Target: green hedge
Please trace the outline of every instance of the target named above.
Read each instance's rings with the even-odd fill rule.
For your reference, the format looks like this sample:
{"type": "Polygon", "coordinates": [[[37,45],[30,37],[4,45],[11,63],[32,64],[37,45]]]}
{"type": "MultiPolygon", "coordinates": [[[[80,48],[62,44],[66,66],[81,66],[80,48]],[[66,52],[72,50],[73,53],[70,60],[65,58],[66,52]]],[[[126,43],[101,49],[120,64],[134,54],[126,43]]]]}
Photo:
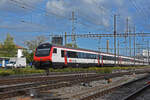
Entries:
{"type": "Polygon", "coordinates": [[[44,70],[40,70],[29,68],[30,69],[22,68],[20,69],[0,69],[0,76],[6,76],[11,75],[22,74],[26,74],[39,73],[44,73],[45,71],[44,70]]]}
{"type": "MultiPolygon", "coordinates": [[[[50,70],[49,68],[50,72],[83,72],[94,71],[98,73],[112,73],[112,71],[119,70],[133,70],[138,68],[139,69],[146,68],[144,67],[139,66],[137,67],[96,67],[82,68],[71,68],[57,69],[50,68],[50,70]]],[[[0,76],[17,75],[15,74],[25,74],[40,73],[45,73],[45,70],[39,70],[29,67],[25,68],[15,69],[0,69],[0,76]]],[[[146,67],[150,67],[150,66],[146,66],[146,67]]]]}

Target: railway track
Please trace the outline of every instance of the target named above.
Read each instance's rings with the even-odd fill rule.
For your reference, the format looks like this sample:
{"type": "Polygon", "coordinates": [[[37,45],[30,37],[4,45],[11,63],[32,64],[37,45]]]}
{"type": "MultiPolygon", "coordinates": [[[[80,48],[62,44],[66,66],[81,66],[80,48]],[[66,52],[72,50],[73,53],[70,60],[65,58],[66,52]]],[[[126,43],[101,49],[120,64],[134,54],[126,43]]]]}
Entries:
{"type": "Polygon", "coordinates": [[[71,77],[75,77],[73,76],[77,77],[88,76],[96,75],[96,73],[77,73],[75,74],[67,74],[57,75],[53,75],[45,76],[47,75],[43,76],[39,76],[25,77],[14,78],[10,78],[6,79],[8,78],[2,79],[0,79],[0,86],[5,85],[19,84],[23,83],[27,83],[38,82],[51,80],[60,79],[58,78],[62,79],[60,78],[71,77]]]}
{"type": "Polygon", "coordinates": [[[146,85],[146,83],[150,80],[150,76],[148,74],[148,76],[141,79],[136,80],[123,85],[119,87],[116,87],[119,89],[117,89],[113,92],[107,97],[108,96],[104,96],[104,99],[107,100],[123,100],[121,99],[125,100],[123,98],[129,95],[134,93],[141,88],[146,85]]]}
{"type": "Polygon", "coordinates": [[[137,94],[142,92],[140,91],[142,91],[148,87],[149,87],[149,83],[147,86],[146,84],[148,80],[149,82],[150,78],[150,75],[143,77],[136,80],[125,83],[126,84],[118,85],[116,83],[116,87],[115,84],[113,87],[113,85],[108,88],[105,89],[101,91],[95,91],[98,89],[96,89],[90,92],[92,92],[92,93],[80,99],[81,100],[133,100],[133,98],[137,95],[139,95],[137,94]]]}
{"type": "Polygon", "coordinates": [[[77,75],[67,76],[51,77],[47,79],[49,80],[44,80],[41,82],[33,80],[31,80],[36,82],[30,83],[19,84],[7,85],[1,86],[0,89],[1,90],[0,93],[0,99],[9,98],[7,97],[12,97],[20,95],[22,95],[23,92],[25,95],[25,91],[30,91],[28,90],[34,89],[39,90],[37,91],[44,90],[58,88],[65,86],[68,86],[79,83],[80,82],[90,81],[94,80],[98,78],[100,79],[104,78],[104,75],[91,74],[87,75],[89,74],[83,74],[81,75],[77,75]]]}
{"type": "MultiPolygon", "coordinates": [[[[71,76],[71,77],[74,76],[82,76],[87,75],[85,76],[97,74],[95,73],[74,73],[70,74],[72,73],[66,74],[59,74],[61,73],[54,75],[54,72],[53,74],[48,76],[44,75],[40,76],[35,76],[33,75],[32,77],[32,75],[28,77],[21,77],[17,78],[19,77],[15,78],[17,77],[13,78],[4,78],[0,79],[0,86],[5,85],[19,84],[24,83],[41,82],[42,81],[54,80],[60,78],[71,76]]],[[[133,73],[140,74],[150,72],[150,70],[138,70],[140,71],[135,71],[123,72],[119,72],[111,74],[101,74],[101,76],[105,76],[106,79],[107,77],[107,75],[109,76],[110,75],[118,75],[119,77],[119,73],[121,75],[131,75],[133,73]]]]}
{"type": "MultiPolygon", "coordinates": [[[[0,99],[3,100],[6,98],[14,97],[17,96],[24,95],[30,91],[30,90],[43,91],[47,90],[54,89],[62,87],[70,86],[76,84],[78,84],[84,82],[88,82],[98,80],[109,78],[118,77],[124,75],[130,75],[134,73],[132,72],[125,72],[121,73],[105,74],[99,75],[101,74],[91,74],[87,75],[89,74],[75,75],[63,76],[51,77],[47,77],[45,78],[47,79],[43,79],[46,77],[42,77],[41,76],[41,80],[39,77],[33,78],[33,81],[32,78],[29,78],[29,80],[23,81],[21,79],[21,82],[26,82],[24,83],[20,83],[20,81],[15,80],[17,84],[5,85],[0,87],[0,99]],[[18,81],[19,83],[19,84],[17,83],[18,81]]],[[[133,72],[138,74],[142,73],[146,73],[150,71],[142,71],[138,72],[133,72]]],[[[9,80],[8,82],[12,81],[13,80],[9,80]]],[[[25,80],[24,78],[23,80],[25,80]]],[[[6,82],[7,84],[7,81],[6,82]]]]}
{"type": "Polygon", "coordinates": [[[95,71],[81,71],[77,72],[50,72],[49,75],[46,75],[46,73],[43,73],[39,74],[41,73],[29,74],[24,74],[14,75],[4,76],[0,76],[0,79],[6,79],[19,78],[28,78],[33,77],[46,76],[60,75],[74,74],[78,74],[76,73],[81,74],[87,73],[91,74],[89,73],[93,74],[97,72],[95,71]]]}
{"type": "MultiPolygon", "coordinates": [[[[47,76],[43,74],[36,74],[24,76],[24,75],[19,76],[15,77],[17,76],[10,77],[0,78],[0,86],[2,85],[6,85],[25,83],[39,82],[43,81],[52,80],[59,78],[62,78],[66,76],[68,77],[69,75],[72,76],[78,75],[76,76],[93,75],[97,73],[93,72],[89,72],[91,73],[87,72],[88,73],[84,72],[79,72],[77,73],[52,73],[48,76],[47,76]]],[[[143,70],[132,71],[124,72],[120,72],[114,73],[114,75],[116,74],[125,75],[129,75],[133,73],[136,73],[137,74],[150,72],[150,69],[147,69],[143,70]]],[[[101,76],[107,76],[107,74],[103,75],[105,74],[101,74],[101,76]]]]}
{"type": "MultiPolygon", "coordinates": [[[[121,100],[137,100],[137,99],[141,94],[145,94],[149,93],[148,90],[150,90],[150,84],[149,83],[143,86],[143,87],[138,89],[138,90],[131,94],[127,96],[123,99],[121,100]]],[[[145,99],[143,98],[143,100],[147,100],[145,99]]],[[[149,100],[149,98],[146,99],[149,100]]],[[[142,95],[142,97],[143,97],[143,96],[142,95]]],[[[139,98],[139,100],[140,100],[140,99],[139,98]]]]}
{"type": "Polygon", "coordinates": [[[1,90],[0,95],[0,99],[3,99],[17,96],[21,95],[26,94],[26,92],[31,90],[32,89],[39,91],[46,90],[54,89],[67,86],[72,86],[70,85],[77,84],[83,82],[87,82],[96,80],[104,78],[104,76],[100,75],[92,75],[90,76],[82,76],[76,77],[78,76],[72,77],[74,76],[69,77],[56,79],[51,81],[40,82],[36,82],[28,84],[11,85],[6,86],[2,86],[0,89],[1,90]]]}

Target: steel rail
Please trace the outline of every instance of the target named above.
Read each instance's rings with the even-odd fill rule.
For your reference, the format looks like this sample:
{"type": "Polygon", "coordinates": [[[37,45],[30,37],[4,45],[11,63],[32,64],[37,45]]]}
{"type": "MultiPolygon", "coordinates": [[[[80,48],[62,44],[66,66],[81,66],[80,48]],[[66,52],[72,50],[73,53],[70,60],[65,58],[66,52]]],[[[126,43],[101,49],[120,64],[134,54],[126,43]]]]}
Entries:
{"type": "MultiPolygon", "coordinates": [[[[149,77],[149,75],[145,76],[147,77],[143,77],[139,79],[134,80],[130,82],[126,83],[125,84],[114,87],[107,89],[104,90],[100,92],[95,93],[91,95],[81,98],[80,100],[92,100],[101,96],[105,96],[104,95],[112,92],[113,91],[114,91],[119,88],[123,86],[126,86],[135,82],[140,81],[144,79],[149,77]]],[[[134,95],[133,96],[133,98],[129,99],[122,99],[125,100],[133,100],[134,96],[135,96],[134,93],[130,96],[134,95]]],[[[149,83],[148,85],[147,85],[141,89],[144,89],[148,87],[150,87],[149,83]]],[[[129,95],[128,97],[130,97],[129,95]]],[[[139,91],[140,91],[140,90],[139,89],[139,91]]],[[[135,91],[135,93],[136,93],[136,92],[135,91]]]]}
{"type": "Polygon", "coordinates": [[[2,89],[1,90],[0,95],[0,99],[2,99],[2,100],[6,98],[14,97],[19,95],[23,95],[28,91],[32,89],[35,89],[40,91],[43,90],[47,90],[57,88],[68,86],[69,86],[81,83],[82,82],[88,82],[104,79],[116,77],[119,77],[125,75],[130,75],[134,73],[138,73],[138,74],[142,73],[146,73],[150,71],[143,71],[145,72],[140,71],[138,72],[127,72],[119,73],[107,74],[99,75],[101,74],[95,75],[90,75],[92,76],[84,75],[77,75],[76,77],[70,76],[72,77],[67,77],[63,79],[62,77],[57,79],[53,77],[54,81],[53,82],[49,81],[50,82],[46,81],[44,83],[44,81],[40,83],[38,82],[37,84],[36,82],[32,84],[26,84],[28,85],[23,84],[21,87],[21,84],[18,88],[18,86],[12,86],[14,87],[9,86],[2,89]]]}
{"type": "Polygon", "coordinates": [[[135,99],[147,89],[149,89],[150,88],[150,84],[148,84],[144,86],[133,93],[129,95],[123,99],[121,100],[134,100],[135,99]]]}
{"type": "Polygon", "coordinates": [[[18,78],[14,78],[6,79],[0,79],[0,84],[1,86],[4,85],[18,84],[19,82],[19,84],[22,83],[28,83],[41,81],[54,80],[59,78],[70,77],[78,77],[89,76],[96,75],[96,73],[94,74],[90,74],[86,73],[82,74],[78,73],[80,74],[69,74],[61,75],[47,76],[43,76],[29,77],[20,78],[22,77],[18,78]]]}

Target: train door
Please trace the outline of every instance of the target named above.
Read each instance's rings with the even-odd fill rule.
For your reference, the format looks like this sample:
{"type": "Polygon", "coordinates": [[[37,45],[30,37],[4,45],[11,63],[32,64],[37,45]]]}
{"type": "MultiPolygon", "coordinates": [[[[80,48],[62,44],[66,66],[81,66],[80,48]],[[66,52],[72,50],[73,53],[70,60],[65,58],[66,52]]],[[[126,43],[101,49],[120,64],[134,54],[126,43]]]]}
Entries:
{"type": "Polygon", "coordinates": [[[101,59],[99,54],[98,57],[98,66],[100,66],[100,59],[101,59]]]}
{"type": "Polygon", "coordinates": [[[67,51],[63,50],[61,52],[62,62],[64,66],[67,66],[67,51]]]}
{"type": "Polygon", "coordinates": [[[64,51],[64,63],[66,67],[67,65],[67,51],[64,51]]]}
{"type": "Polygon", "coordinates": [[[119,63],[121,66],[122,62],[122,58],[120,57],[119,61],[120,59],[120,63],[119,63]]]}
{"type": "Polygon", "coordinates": [[[53,55],[52,53],[53,58],[53,62],[58,62],[59,58],[58,60],[59,57],[58,56],[57,48],[53,48],[53,55]]]}
{"type": "Polygon", "coordinates": [[[103,68],[103,56],[101,56],[101,65],[103,68]]]}
{"type": "Polygon", "coordinates": [[[103,56],[101,55],[97,56],[100,58],[98,58],[99,60],[98,61],[99,65],[103,67],[103,56]]]}

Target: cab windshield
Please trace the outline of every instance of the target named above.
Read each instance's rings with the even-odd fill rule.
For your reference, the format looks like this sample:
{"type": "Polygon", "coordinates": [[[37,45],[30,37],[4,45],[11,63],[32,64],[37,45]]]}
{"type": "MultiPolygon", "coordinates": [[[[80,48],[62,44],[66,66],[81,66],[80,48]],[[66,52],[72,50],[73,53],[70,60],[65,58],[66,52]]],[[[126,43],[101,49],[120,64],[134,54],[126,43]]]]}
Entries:
{"type": "Polygon", "coordinates": [[[51,48],[52,47],[48,44],[43,44],[39,46],[38,47],[36,51],[35,56],[39,57],[48,56],[49,56],[51,48]]]}

